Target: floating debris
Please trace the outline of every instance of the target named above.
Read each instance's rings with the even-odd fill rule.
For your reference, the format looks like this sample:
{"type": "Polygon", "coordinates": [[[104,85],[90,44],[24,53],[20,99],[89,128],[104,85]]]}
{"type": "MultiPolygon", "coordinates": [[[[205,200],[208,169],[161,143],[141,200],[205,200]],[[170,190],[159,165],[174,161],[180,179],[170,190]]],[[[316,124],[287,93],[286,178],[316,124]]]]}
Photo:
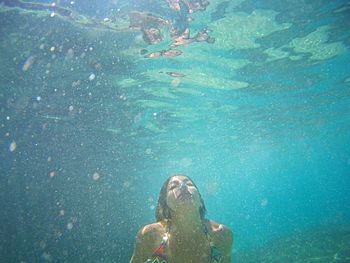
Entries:
{"type": "Polygon", "coordinates": [[[23,63],[22,70],[25,71],[26,71],[30,69],[35,61],[35,56],[32,56],[28,57],[24,64],[23,63]]]}
{"type": "Polygon", "coordinates": [[[11,143],[9,147],[9,149],[12,153],[13,152],[16,150],[17,146],[15,141],[11,142],[11,143]]]}

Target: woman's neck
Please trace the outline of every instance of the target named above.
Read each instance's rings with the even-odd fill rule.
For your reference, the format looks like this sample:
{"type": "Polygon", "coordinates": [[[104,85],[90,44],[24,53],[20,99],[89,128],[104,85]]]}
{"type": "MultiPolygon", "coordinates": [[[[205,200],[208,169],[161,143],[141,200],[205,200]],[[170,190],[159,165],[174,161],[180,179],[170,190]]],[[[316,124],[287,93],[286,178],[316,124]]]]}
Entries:
{"type": "Polygon", "coordinates": [[[178,236],[192,236],[197,233],[201,233],[200,234],[204,233],[204,223],[200,216],[201,215],[197,212],[192,212],[192,214],[189,210],[188,212],[180,214],[173,214],[170,223],[170,230],[171,234],[178,236]]]}

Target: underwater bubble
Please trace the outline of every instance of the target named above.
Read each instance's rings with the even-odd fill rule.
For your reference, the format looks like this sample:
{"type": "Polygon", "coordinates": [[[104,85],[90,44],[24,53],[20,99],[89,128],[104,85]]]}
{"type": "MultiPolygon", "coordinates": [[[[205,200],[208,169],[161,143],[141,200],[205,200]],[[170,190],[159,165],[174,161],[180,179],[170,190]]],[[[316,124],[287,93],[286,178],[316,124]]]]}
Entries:
{"type": "Polygon", "coordinates": [[[15,151],[17,146],[15,141],[11,142],[11,143],[9,147],[9,149],[11,152],[15,151]]]}
{"type": "Polygon", "coordinates": [[[121,94],[119,98],[124,101],[128,98],[127,97],[123,95],[122,96],[121,94]]]}
{"type": "Polygon", "coordinates": [[[73,88],[79,86],[81,83],[81,81],[79,80],[75,81],[74,82],[73,80],[72,85],[73,88]]]}
{"type": "Polygon", "coordinates": [[[50,49],[51,52],[55,52],[56,49],[55,46],[52,46],[50,49]]]}
{"type": "Polygon", "coordinates": [[[90,82],[91,81],[94,80],[96,76],[95,75],[94,73],[91,73],[89,77],[90,82]]]}
{"type": "Polygon", "coordinates": [[[70,221],[67,225],[67,229],[70,230],[73,228],[73,223],[71,222],[70,221]]]}
{"type": "Polygon", "coordinates": [[[97,181],[98,180],[100,179],[100,174],[96,172],[93,174],[93,180],[97,181]]]}
{"type": "Polygon", "coordinates": [[[131,186],[131,182],[129,181],[125,181],[123,184],[123,188],[127,189],[128,188],[131,186]]]}
{"type": "Polygon", "coordinates": [[[268,203],[268,199],[267,198],[263,198],[260,203],[262,207],[265,207],[268,203]]]}
{"type": "Polygon", "coordinates": [[[147,154],[151,154],[152,153],[152,149],[148,148],[147,148],[145,152],[147,154]]]}
{"type": "Polygon", "coordinates": [[[74,56],[74,50],[71,48],[69,48],[66,54],[66,58],[68,59],[72,59],[74,56]]]}

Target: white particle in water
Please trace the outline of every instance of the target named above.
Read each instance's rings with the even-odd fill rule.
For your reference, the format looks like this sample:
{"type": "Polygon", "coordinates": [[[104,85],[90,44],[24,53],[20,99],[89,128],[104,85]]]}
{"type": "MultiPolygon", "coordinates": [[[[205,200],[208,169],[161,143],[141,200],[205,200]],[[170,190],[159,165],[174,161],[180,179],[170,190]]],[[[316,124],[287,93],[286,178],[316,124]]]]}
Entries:
{"type": "Polygon", "coordinates": [[[6,120],[10,120],[10,116],[8,116],[7,115],[6,120]]]}
{"type": "Polygon", "coordinates": [[[261,201],[261,206],[264,207],[268,204],[268,199],[267,198],[263,198],[261,201]]]}
{"type": "Polygon", "coordinates": [[[50,17],[54,17],[55,16],[55,12],[52,12],[50,15],[50,17]]]}
{"type": "Polygon", "coordinates": [[[153,151],[149,148],[147,148],[145,152],[147,153],[145,154],[151,154],[152,152],[153,151]]]}
{"type": "Polygon", "coordinates": [[[50,49],[51,52],[54,52],[56,50],[55,46],[52,46],[50,49]]]}
{"type": "Polygon", "coordinates": [[[70,230],[73,228],[73,223],[69,222],[67,225],[67,229],[70,230]]]}
{"type": "Polygon", "coordinates": [[[41,101],[41,96],[37,96],[36,100],[39,101],[41,101]]]}
{"type": "Polygon", "coordinates": [[[96,76],[95,75],[93,72],[91,75],[90,73],[89,79],[90,81],[94,80],[96,76]]]}
{"type": "Polygon", "coordinates": [[[96,172],[93,174],[93,180],[97,181],[98,180],[100,179],[100,174],[96,172]]]}
{"type": "Polygon", "coordinates": [[[66,58],[68,59],[72,59],[74,56],[74,51],[71,47],[70,50],[69,48],[66,54],[66,58]]]}
{"type": "Polygon", "coordinates": [[[11,152],[15,151],[17,146],[15,141],[11,142],[11,143],[9,147],[9,149],[11,152]]]}
{"type": "Polygon", "coordinates": [[[69,107],[69,111],[73,111],[74,109],[73,105],[70,105],[69,107]]]}

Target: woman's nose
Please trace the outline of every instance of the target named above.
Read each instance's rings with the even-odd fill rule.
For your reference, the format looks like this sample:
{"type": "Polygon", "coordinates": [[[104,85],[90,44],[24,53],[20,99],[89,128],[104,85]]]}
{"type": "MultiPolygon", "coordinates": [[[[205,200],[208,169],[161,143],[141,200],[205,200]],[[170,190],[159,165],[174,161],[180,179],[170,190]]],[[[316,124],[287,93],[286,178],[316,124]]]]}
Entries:
{"type": "Polygon", "coordinates": [[[180,190],[184,190],[188,188],[187,187],[186,183],[182,182],[180,185],[180,190]]]}

